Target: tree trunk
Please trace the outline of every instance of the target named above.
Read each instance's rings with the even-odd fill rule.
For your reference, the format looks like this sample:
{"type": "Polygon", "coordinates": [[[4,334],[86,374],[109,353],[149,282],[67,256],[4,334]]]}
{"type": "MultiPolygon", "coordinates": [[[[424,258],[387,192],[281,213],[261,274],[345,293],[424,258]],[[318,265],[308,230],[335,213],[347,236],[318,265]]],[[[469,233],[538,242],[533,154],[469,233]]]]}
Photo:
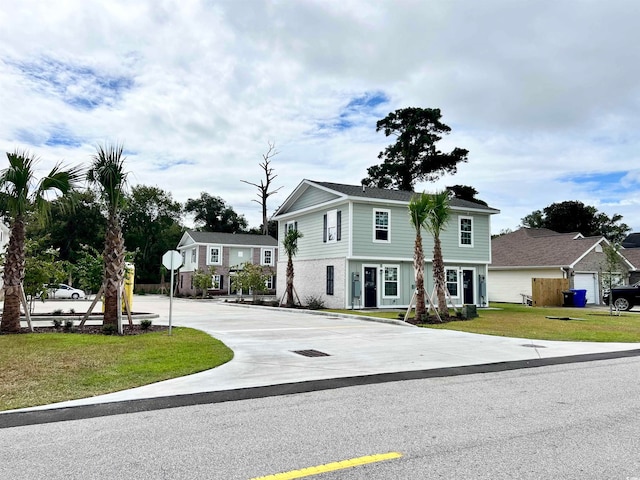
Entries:
{"type": "Polygon", "coordinates": [[[447,318],[449,317],[448,307],[447,306],[445,288],[446,288],[444,264],[442,256],[441,243],[438,235],[434,235],[433,264],[433,273],[438,302],[438,308],[440,316],[447,318]]]}
{"type": "Polygon", "coordinates": [[[414,264],[416,288],[416,320],[421,322],[426,312],[425,301],[424,278],[424,254],[422,244],[421,231],[417,230],[414,249],[414,264]]]}
{"type": "Polygon", "coordinates": [[[107,231],[105,239],[104,262],[105,291],[104,294],[104,325],[117,325],[118,315],[118,286],[123,285],[124,277],[124,242],[121,227],[120,216],[116,213],[111,213],[108,220],[107,231]]]}
{"type": "Polygon", "coordinates": [[[15,218],[11,226],[11,232],[4,269],[4,303],[2,317],[0,324],[0,331],[4,333],[17,333],[20,329],[20,315],[21,293],[20,287],[24,278],[25,268],[25,228],[24,217],[20,215],[15,218]]]}
{"type": "Polygon", "coordinates": [[[287,299],[286,306],[289,307],[293,307],[294,305],[293,287],[294,271],[293,262],[290,256],[287,263],[286,278],[286,295],[287,299]]]}

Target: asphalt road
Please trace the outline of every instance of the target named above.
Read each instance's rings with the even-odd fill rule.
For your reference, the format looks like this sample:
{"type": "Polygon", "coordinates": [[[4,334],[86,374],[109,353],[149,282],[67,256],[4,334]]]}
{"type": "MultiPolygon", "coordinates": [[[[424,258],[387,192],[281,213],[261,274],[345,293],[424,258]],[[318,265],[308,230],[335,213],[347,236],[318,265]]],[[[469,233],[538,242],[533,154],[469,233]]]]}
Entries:
{"type": "Polygon", "coordinates": [[[542,479],[640,479],[640,360],[636,357],[502,372],[386,383],[284,396],[178,408],[46,424],[0,429],[0,479],[247,479],[376,454],[399,452],[403,457],[309,477],[320,479],[542,479]]]}

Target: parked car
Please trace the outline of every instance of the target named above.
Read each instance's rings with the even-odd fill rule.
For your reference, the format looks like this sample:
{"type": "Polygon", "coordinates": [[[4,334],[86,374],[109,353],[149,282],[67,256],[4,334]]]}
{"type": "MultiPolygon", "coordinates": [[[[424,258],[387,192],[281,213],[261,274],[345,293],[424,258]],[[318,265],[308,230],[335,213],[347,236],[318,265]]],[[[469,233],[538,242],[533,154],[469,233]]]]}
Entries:
{"type": "Polygon", "coordinates": [[[636,305],[640,305],[640,281],[632,285],[625,285],[613,287],[610,292],[605,290],[603,297],[604,302],[608,305],[611,298],[614,306],[619,310],[629,310],[636,305]]]}
{"type": "Polygon", "coordinates": [[[48,285],[48,298],[53,299],[84,299],[86,296],[84,291],[79,289],[74,288],[65,284],[57,284],[53,285],[48,285]]]}

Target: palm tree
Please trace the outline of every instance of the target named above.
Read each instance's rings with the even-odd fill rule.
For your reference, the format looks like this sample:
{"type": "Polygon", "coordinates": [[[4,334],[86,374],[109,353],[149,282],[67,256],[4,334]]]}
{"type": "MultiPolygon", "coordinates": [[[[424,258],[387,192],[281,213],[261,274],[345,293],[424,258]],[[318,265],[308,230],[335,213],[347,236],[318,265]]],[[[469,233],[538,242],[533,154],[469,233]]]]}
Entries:
{"type": "Polygon", "coordinates": [[[417,321],[421,321],[426,312],[425,303],[424,276],[424,255],[421,231],[430,213],[430,204],[431,200],[429,195],[422,193],[423,194],[413,196],[408,206],[411,225],[415,228],[416,232],[414,247],[414,255],[413,259],[415,276],[416,294],[416,313],[415,317],[417,321]]]}
{"type": "Polygon", "coordinates": [[[294,307],[293,285],[294,273],[293,258],[296,254],[298,249],[297,240],[303,237],[303,234],[296,229],[290,229],[285,235],[283,241],[283,246],[288,258],[286,274],[286,291],[285,295],[287,300],[286,305],[288,307],[294,307]]]}
{"type": "Polygon", "coordinates": [[[440,238],[441,233],[447,224],[451,216],[451,212],[449,202],[449,192],[445,190],[428,196],[428,213],[425,221],[423,225],[432,235],[434,240],[433,257],[433,272],[434,282],[438,300],[438,309],[441,316],[448,317],[449,315],[446,300],[446,292],[445,271],[440,238]]]}
{"type": "Polygon", "coordinates": [[[65,170],[61,163],[56,164],[49,174],[36,181],[35,168],[40,159],[25,150],[16,150],[12,153],[6,153],[10,166],[0,171],[0,196],[3,208],[10,220],[10,238],[4,268],[4,303],[0,331],[10,333],[18,332],[20,328],[20,307],[22,292],[21,287],[25,274],[25,226],[27,213],[34,212],[38,218],[43,219],[47,216],[49,205],[47,195],[56,191],[64,195],[72,190],[81,177],[81,171],[77,166],[65,170]]]}
{"type": "Polygon", "coordinates": [[[125,202],[128,172],[124,170],[123,146],[106,144],[96,146],[96,153],[92,157],[92,163],[87,173],[87,180],[92,184],[98,186],[107,210],[107,228],[105,237],[104,258],[104,325],[117,325],[118,319],[118,296],[124,280],[125,266],[125,249],[120,214],[125,202]]]}

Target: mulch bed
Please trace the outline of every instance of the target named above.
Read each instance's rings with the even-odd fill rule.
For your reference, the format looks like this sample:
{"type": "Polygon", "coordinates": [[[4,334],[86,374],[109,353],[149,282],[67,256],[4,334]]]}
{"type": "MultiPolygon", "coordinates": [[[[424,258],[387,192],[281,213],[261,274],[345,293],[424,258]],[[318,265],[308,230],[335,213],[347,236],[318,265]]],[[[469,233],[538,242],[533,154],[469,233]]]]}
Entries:
{"type": "MultiPolygon", "coordinates": [[[[57,329],[53,327],[34,327],[33,332],[28,328],[21,328],[19,333],[67,333],[88,334],[104,334],[102,325],[86,325],[81,328],[75,327],[69,330],[62,328],[57,329]]],[[[138,335],[151,332],[159,332],[168,331],[168,326],[157,326],[153,325],[144,330],[142,329],[140,325],[134,325],[131,327],[127,324],[123,324],[123,335],[138,335]]]]}

